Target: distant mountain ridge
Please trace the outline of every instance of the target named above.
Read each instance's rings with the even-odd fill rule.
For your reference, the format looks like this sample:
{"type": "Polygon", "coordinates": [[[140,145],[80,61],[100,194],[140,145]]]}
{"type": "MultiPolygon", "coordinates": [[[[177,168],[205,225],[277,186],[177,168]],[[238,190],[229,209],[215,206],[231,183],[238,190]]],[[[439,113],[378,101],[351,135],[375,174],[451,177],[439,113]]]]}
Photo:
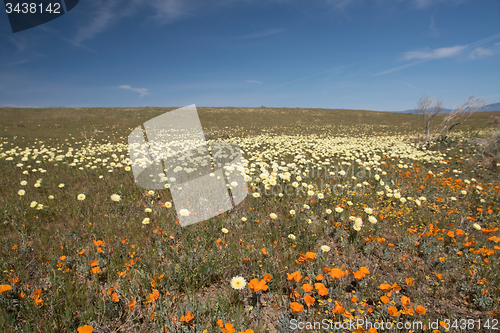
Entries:
{"type": "MultiPolygon", "coordinates": [[[[490,104],[478,109],[476,112],[483,112],[496,111],[500,111],[500,102],[498,103],[496,103],[490,104]]],[[[398,113],[416,113],[419,111],[416,109],[408,109],[410,110],[400,111],[395,111],[398,113]]],[[[449,113],[453,110],[451,109],[443,109],[441,113],[449,113]]]]}

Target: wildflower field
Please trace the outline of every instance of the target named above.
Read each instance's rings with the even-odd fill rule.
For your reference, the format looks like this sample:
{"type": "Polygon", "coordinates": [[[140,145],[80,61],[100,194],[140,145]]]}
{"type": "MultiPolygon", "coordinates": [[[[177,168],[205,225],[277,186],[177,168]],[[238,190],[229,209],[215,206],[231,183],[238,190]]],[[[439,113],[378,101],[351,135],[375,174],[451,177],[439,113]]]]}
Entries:
{"type": "Polygon", "coordinates": [[[128,154],[127,138],[133,128],[174,108],[94,109],[0,109],[0,275],[0,332],[296,332],[388,332],[387,324],[422,322],[422,326],[392,328],[396,332],[499,332],[500,284],[500,189],[498,165],[482,166],[480,138],[499,125],[487,123],[491,113],[477,113],[451,139],[428,148],[413,139],[422,132],[420,116],[358,110],[201,108],[197,108],[208,142],[220,141],[236,143],[243,152],[247,184],[249,193],[246,199],[232,210],[198,224],[180,227],[169,190],[143,190],[135,184],[128,154]],[[360,326],[334,326],[360,319],[360,326]]]}

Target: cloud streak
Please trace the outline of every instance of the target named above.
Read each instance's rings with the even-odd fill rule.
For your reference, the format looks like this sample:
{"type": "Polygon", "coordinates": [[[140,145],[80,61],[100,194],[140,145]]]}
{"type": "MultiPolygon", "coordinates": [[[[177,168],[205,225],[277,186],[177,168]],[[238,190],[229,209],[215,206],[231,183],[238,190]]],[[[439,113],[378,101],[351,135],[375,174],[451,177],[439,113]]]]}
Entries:
{"type": "Polygon", "coordinates": [[[149,89],[145,88],[134,88],[129,85],[120,85],[118,88],[126,90],[130,90],[140,94],[140,98],[148,94],[149,89]]]}
{"type": "Polygon", "coordinates": [[[436,59],[447,58],[455,56],[461,53],[468,45],[455,45],[457,46],[440,48],[430,51],[415,51],[405,52],[403,56],[405,60],[418,59],[436,59]]]}

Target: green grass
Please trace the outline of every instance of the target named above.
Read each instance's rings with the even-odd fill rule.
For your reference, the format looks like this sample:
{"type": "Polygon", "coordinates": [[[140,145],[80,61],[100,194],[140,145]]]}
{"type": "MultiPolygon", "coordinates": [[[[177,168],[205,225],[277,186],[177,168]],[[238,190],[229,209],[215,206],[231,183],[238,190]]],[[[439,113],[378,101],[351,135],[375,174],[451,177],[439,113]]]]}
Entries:
{"type": "Polygon", "coordinates": [[[0,182],[0,235],[0,284],[12,287],[0,295],[0,327],[7,332],[74,332],[85,325],[92,325],[95,332],[219,332],[218,320],[234,325],[236,332],[289,332],[292,318],[303,322],[342,321],[351,315],[371,321],[422,321],[472,319],[493,324],[499,317],[500,296],[498,228],[500,224],[498,167],[486,170],[477,161],[478,146],[470,142],[471,136],[487,133],[491,113],[476,114],[447,142],[424,149],[412,139],[421,132],[421,118],[416,115],[394,114],[363,110],[204,108],[197,108],[207,139],[238,143],[248,161],[249,197],[231,211],[183,229],[176,221],[175,207],[167,208],[172,196],[167,188],[150,194],[136,185],[131,171],[126,171],[127,137],[133,127],[175,108],[51,109],[0,109],[0,182]],[[267,273],[272,276],[266,291],[233,290],[229,282],[234,276],[262,280],[267,273]],[[259,178],[264,168],[272,179],[274,162],[277,174],[291,173],[289,182],[276,175],[275,195],[264,196],[265,183],[259,178]],[[302,285],[320,282],[327,287],[327,295],[320,295],[317,288],[307,293],[315,299],[308,310],[302,285]],[[387,284],[400,286],[390,293],[387,305],[380,299],[385,293],[379,286],[387,284]],[[342,278],[332,278],[324,267],[348,271],[342,278]],[[362,218],[363,226],[357,232],[349,216],[362,218]],[[278,190],[296,181],[301,191],[278,190]],[[304,305],[303,312],[292,313],[292,301],[304,305]],[[365,266],[369,272],[358,280],[353,274],[365,266]],[[195,317],[187,323],[180,320],[189,310],[195,317]],[[313,260],[298,260],[309,251],[316,254],[313,260]],[[287,278],[297,271],[301,272],[300,283],[287,278]],[[332,174],[319,173],[314,167],[327,167],[332,174]],[[112,193],[122,196],[118,203],[111,200],[112,193]],[[401,296],[409,297],[410,305],[403,305],[401,296]],[[425,314],[416,314],[417,306],[425,308],[425,314]],[[313,186],[311,197],[303,184],[313,186]],[[374,225],[368,221],[370,215],[378,220],[374,225]],[[79,194],[87,196],[82,202],[76,198],[79,194]],[[44,207],[29,207],[34,201],[44,207]],[[260,188],[261,197],[251,196],[260,188]],[[346,309],[340,312],[335,300],[346,309]],[[322,251],[321,246],[329,246],[329,252],[322,251]],[[277,168],[289,164],[288,171],[277,168]],[[475,230],[474,222],[483,228],[475,230]]]}

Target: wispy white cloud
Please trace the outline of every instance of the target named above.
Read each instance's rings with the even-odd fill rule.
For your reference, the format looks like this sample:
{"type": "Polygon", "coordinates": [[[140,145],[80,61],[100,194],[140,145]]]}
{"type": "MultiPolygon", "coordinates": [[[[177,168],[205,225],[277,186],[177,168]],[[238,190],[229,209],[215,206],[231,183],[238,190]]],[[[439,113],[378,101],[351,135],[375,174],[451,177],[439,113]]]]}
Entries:
{"type": "Polygon", "coordinates": [[[238,36],[230,38],[231,39],[247,39],[264,37],[280,33],[284,31],[284,29],[270,29],[268,30],[245,35],[238,36]]]}
{"type": "Polygon", "coordinates": [[[249,83],[260,84],[261,86],[262,82],[261,81],[253,80],[247,80],[245,82],[249,83]]]}
{"type": "Polygon", "coordinates": [[[415,51],[405,52],[403,56],[405,60],[416,59],[438,59],[452,57],[457,55],[461,53],[468,45],[455,45],[457,46],[439,48],[434,50],[426,51],[415,51]]]}
{"type": "Polygon", "coordinates": [[[90,18],[87,23],[81,26],[73,39],[73,43],[77,45],[81,44],[83,41],[91,38],[95,35],[103,31],[113,23],[113,22],[118,20],[120,10],[118,1],[114,0],[106,1],[99,0],[92,3],[96,6],[96,10],[94,14],[90,16],[90,18]]]}
{"type": "Polygon", "coordinates": [[[422,9],[435,5],[442,3],[448,3],[456,5],[460,4],[465,2],[469,0],[413,0],[414,6],[418,9],[422,9]]]}
{"type": "Polygon", "coordinates": [[[134,88],[129,85],[120,85],[119,87],[120,89],[129,90],[133,91],[140,94],[139,98],[140,97],[142,97],[148,94],[149,89],[145,88],[134,88]]]}
{"type": "Polygon", "coordinates": [[[481,47],[478,47],[472,51],[471,54],[471,58],[475,59],[478,58],[490,56],[494,54],[493,50],[481,47]]]}

